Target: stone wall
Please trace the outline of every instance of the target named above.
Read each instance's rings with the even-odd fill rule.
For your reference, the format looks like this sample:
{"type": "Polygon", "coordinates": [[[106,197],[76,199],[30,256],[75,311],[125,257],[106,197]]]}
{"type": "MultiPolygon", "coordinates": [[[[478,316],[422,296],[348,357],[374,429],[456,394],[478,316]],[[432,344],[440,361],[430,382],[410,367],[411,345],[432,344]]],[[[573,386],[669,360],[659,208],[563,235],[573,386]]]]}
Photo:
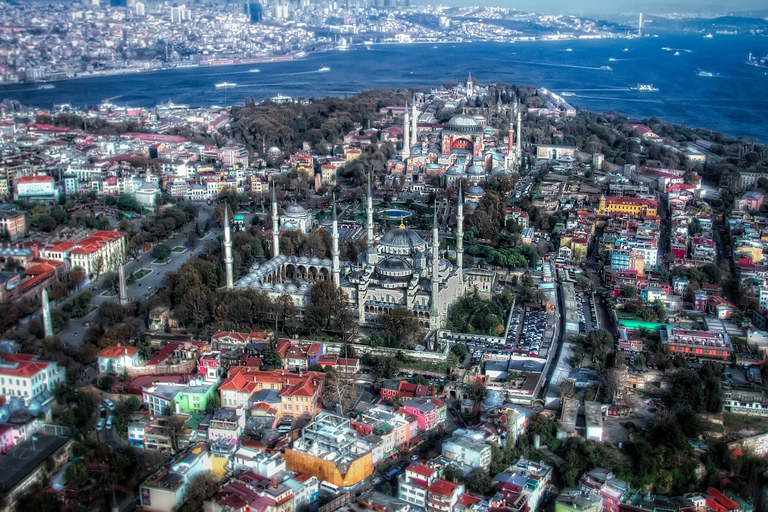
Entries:
{"type": "Polygon", "coordinates": [[[728,444],[729,451],[739,448],[750,451],[756,455],[761,456],[768,453],[768,433],[751,436],[728,444]]]}
{"type": "MultiPolygon", "coordinates": [[[[423,361],[439,363],[446,362],[448,357],[448,352],[441,353],[422,351],[405,350],[383,347],[377,347],[373,348],[368,345],[351,344],[349,345],[354,351],[358,358],[364,354],[369,354],[375,357],[395,357],[399,351],[406,357],[423,361]]],[[[343,355],[343,344],[334,342],[325,342],[326,349],[326,353],[336,355],[343,355]]]]}
{"type": "Polygon", "coordinates": [[[163,364],[150,366],[143,366],[128,368],[127,373],[130,378],[133,378],[144,375],[184,374],[192,373],[196,366],[196,360],[188,360],[178,364],[170,365],[163,364]]]}

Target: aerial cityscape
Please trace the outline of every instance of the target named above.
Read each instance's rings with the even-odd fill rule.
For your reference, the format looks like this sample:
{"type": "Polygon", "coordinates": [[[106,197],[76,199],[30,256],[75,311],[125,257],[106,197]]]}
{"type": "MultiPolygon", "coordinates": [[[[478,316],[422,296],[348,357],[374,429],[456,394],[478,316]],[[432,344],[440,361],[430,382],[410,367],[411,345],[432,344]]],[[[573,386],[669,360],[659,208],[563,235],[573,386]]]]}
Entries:
{"type": "Polygon", "coordinates": [[[403,0],[277,0],[179,3],[130,1],[0,2],[0,512],[336,512],[751,512],[768,510],[768,177],[768,11],[739,10],[740,2],[709,17],[646,7],[609,16],[526,11],[510,6],[431,5],[403,0]]]}

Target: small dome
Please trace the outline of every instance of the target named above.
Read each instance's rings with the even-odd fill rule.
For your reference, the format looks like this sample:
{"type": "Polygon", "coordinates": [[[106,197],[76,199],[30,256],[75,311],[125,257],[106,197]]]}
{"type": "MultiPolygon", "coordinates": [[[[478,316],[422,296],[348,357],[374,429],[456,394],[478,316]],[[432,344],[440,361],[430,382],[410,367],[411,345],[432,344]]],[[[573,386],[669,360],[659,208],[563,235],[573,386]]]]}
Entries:
{"type": "Polygon", "coordinates": [[[476,164],[469,167],[468,171],[467,171],[469,175],[475,175],[473,176],[484,175],[485,171],[482,166],[476,164]]]}
{"type": "Polygon", "coordinates": [[[474,211],[479,207],[478,203],[472,201],[468,201],[464,203],[464,210],[469,212],[474,211]]]}
{"type": "Polygon", "coordinates": [[[464,174],[464,171],[459,167],[455,165],[452,165],[447,169],[446,174],[448,175],[459,176],[464,174]]]}
{"type": "Polygon", "coordinates": [[[507,170],[505,168],[501,167],[494,167],[491,172],[491,175],[506,174],[507,174],[507,170]]]}
{"type": "Polygon", "coordinates": [[[309,258],[305,256],[302,256],[298,258],[298,261],[300,264],[304,264],[309,263],[309,258]]]}
{"type": "Polygon", "coordinates": [[[281,292],[285,290],[285,286],[281,283],[277,283],[274,287],[275,291],[281,292]]]}
{"type": "Polygon", "coordinates": [[[377,264],[376,269],[380,274],[385,275],[401,277],[410,275],[413,270],[409,262],[408,262],[402,258],[396,257],[390,257],[377,264]]]}
{"type": "Polygon", "coordinates": [[[465,193],[467,196],[472,195],[477,195],[481,196],[485,193],[483,189],[481,187],[477,186],[472,186],[467,189],[465,193]]]}
{"type": "Polygon", "coordinates": [[[321,261],[321,264],[327,266],[332,265],[332,261],[330,259],[326,258],[321,261]]]}
{"type": "Polygon", "coordinates": [[[316,265],[321,263],[321,261],[320,259],[315,257],[316,258],[312,258],[310,261],[311,264],[316,265]]]}
{"type": "Polygon", "coordinates": [[[294,293],[299,289],[293,284],[288,284],[285,289],[287,293],[294,293]]]}
{"type": "Polygon", "coordinates": [[[261,288],[266,290],[270,290],[273,288],[272,284],[268,282],[264,282],[263,284],[262,282],[261,288]]]}
{"type": "Polygon", "coordinates": [[[296,204],[291,204],[293,205],[290,205],[284,209],[284,213],[288,214],[297,215],[302,215],[307,213],[306,209],[300,205],[296,204]]]}

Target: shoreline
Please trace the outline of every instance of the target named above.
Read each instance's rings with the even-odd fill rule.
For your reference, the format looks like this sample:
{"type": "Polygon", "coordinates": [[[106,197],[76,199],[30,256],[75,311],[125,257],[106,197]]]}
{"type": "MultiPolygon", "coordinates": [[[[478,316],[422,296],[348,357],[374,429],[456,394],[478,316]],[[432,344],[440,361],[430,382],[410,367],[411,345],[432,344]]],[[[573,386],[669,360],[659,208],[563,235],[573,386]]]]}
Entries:
{"type": "Polygon", "coordinates": [[[133,68],[127,68],[78,74],[75,76],[58,79],[18,82],[13,84],[0,84],[0,92],[23,92],[33,90],[44,90],[40,86],[71,81],[93,79],[125,75],[132,75],[164,72],[179,69],[206,68],[224,68],[245,65],[277,63],[299,61],[311,55],[317,55],[336,51],[343,52],[370,46],[395,46],[432,44],[433,45],[498,44],[502,45],[511,44],[543,42],[591,41],[625,39],[633,39],[638,37],[631,35],[602,35],[585,37],[575,36],[558,37],[542,36],[518,37],[503,41],[466,40],[462,41],[418,41],[398,42],[394,41],[353,43],[343,48],[337,46],[319,50],[301,50],[295,54],[285,56],[242,58],[242,62],[235,62],[224,64],[213,64],[186,62],[172,66],[153,69],[133,68]],[[26,89],[14,90],[13,87],[23,87],[26,89]],[[27,89],[36,85],[38,89],[27,89]]]}

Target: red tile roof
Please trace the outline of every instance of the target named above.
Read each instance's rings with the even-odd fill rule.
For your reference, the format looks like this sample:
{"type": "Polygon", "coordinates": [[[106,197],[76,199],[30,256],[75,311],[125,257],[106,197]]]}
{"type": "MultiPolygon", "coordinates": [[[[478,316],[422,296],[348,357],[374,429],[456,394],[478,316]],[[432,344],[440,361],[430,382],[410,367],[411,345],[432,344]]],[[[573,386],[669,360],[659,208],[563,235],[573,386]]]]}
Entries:
{"type": "Polygon", "coordinates": [[[24,378],[29,378],[48,368],[49,363],[45,361],[40,361],[36,355],[24,354],[0,354],[0,361],[7,364],[0,367],[0,375],[24,378]]]}
{"type": "Polygon", "coordinates": [[[97,357],[104,358],[118,358],[124,356],[129,356],[131,357],[138,353],[138,349],[134,347],[126,346],[110,346],[112,347],[107,347],[98,352],[97,357]]]}
{"type": "Polygon", "coordinates": [[[433,470],[424,464],[417,461],[411,464],[407,469],[407,471],[413,472],[427,478],[431,477],[433,473],[433,470]]]}
{"type": "Polygon", "coordinates": [[[439,478],[429,487],[429,492],[433,494],[444,496],[452,496],[458,488],[460,486],[458,484],[439,478]]]}

